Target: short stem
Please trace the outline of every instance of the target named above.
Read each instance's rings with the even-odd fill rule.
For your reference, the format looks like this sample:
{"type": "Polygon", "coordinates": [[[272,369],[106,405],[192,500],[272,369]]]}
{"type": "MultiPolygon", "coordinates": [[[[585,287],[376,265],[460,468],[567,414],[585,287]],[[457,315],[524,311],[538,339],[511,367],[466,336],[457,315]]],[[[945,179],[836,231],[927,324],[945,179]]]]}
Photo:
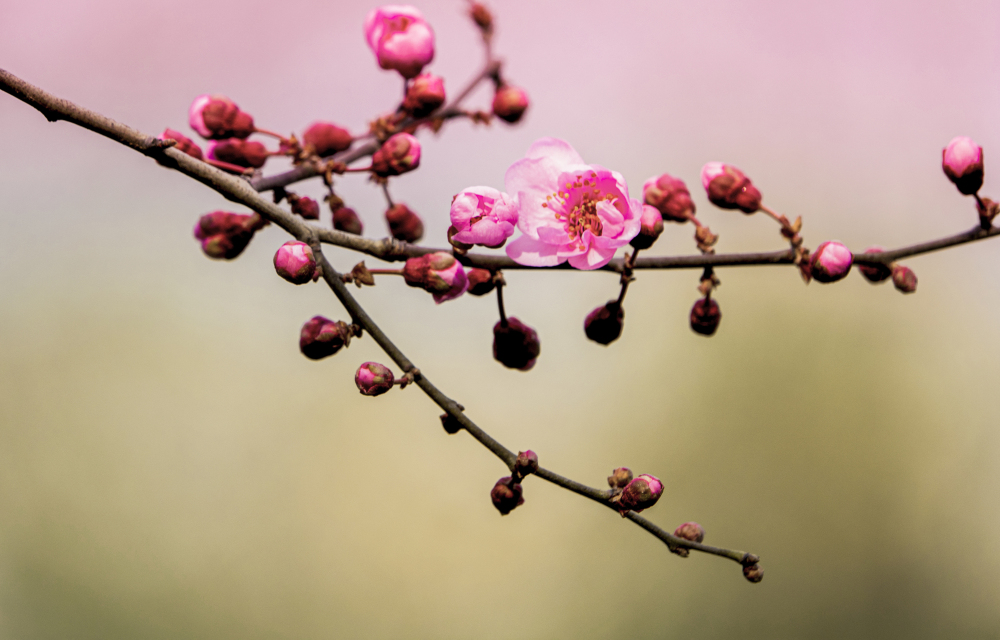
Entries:
{"type": "Polygon", "coordinates": [[[390,209],[395,206],[392,198],[389,191],[387,182],[382,184],[383,193],[390,209]]]}
{"type": "Polygon", "coordinates": [[[505,312],[502,290],[503,290],[503,283],[497,283],[496,287],[497,295],[497,300],[500,318],[501,326],[505,327],[509,324],[505,312]]]}
{"type": "Polygon", "coordinates": [[[272,131],[264,129],[258,128],[254,128],[254,132],[273,137],[281,141],[285,142],[289,141],[287,137],[272,131]]]}
{"type": "Polygon", "coordinates": [[[374,275],[403,275],[403,269],[369,269],[368,272],[374,275]]]}
{"type": "Polygon", "coordinates": [[[362,168],[348,168],[344,169],[343,173],[357,173],[370,172],[373,168],[370,166],[362,168]]]}
{"type": "Polygon", "coordinates": [[[986,210],[986,206],[978,192],[977,192],[973,194],[973,195],[980,209],[985,211],[986,210]]]}
{"type": "Polygon", "coordinates": [[[784,228],[788,228],[788,222],[785,216],[779,214],[774,211],[765,205],[760,203],[759,209],[779,223],[784,228]]]}
{"type": "Polygon", "coordinates": [[[222,170],[231,172],[242,175],[249,168],[221,161],[210,159],[203,159],[206,163],[222,170]]]}

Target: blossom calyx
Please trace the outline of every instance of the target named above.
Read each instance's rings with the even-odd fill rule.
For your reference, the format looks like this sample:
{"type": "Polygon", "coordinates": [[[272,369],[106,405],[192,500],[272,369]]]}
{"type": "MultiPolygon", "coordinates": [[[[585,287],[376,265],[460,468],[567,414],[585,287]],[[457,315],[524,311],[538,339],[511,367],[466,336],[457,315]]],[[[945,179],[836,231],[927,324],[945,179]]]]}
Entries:
{"type": "Polygon", "coordinates": [[[252,116],[243,111],[231,100],[226,96],[205,94],[197,97],[193,102],[189,110],[189,124],[198,134],[207,139],[246,138],[256,130],[252,116]]]}
{"type": "Polygon", "coordinates": [[[710,162],[704,165],[701,175],[702,183],[710,201],[717,206],[724,209],[739,209],[747,214],[751,214],[759,210],[762,197],[760,192],[740,170],[733,166],[719,162],[710,162]]]}
{"type": "Polygon", "coordinates": [[[173,140],[177,143],[173,147],[196,159],[203,160],[203,153],[199,146],[189,138],[174,130],[167,128],[159,137],[159,139],[166,140],[173,140]]]}
{"type": "Polygon", "coordinates": [[[380,395],[388,391],[392,388],[395,381],[392,371],[388,368],[381,364],[373,362],[365,362],[359,368],[356,373],[355,380],[357,387],[363,395],[372,396],[380,395]]]}
{"type": "Polygon", "coordinates": [[[466,272],[467,279],[469,283],[468,293],[477,296],[482,296],[494,290],[496,286],[493,273],[486,269],[472,268],[466,272]]]}
{"type": "Polygon", "coordinates": [[[243,140],[239,138],[231,138],[222,140],[216,140],[208,144],[207,157],[210,159],[246,168],[261,168],[270,156],[266,148],[261,142],[243,140]]]}
{"type": "Polygon", "coordinates": [[[397,203],[390,207],[385,214],[390,233],[395,239],[410,243],[416,242],[422,238],[424,231],[423,223],[419,216],[402,203],[397,203]]]}
{"type": "Polygon", "coordinates": [[[654,207],[647,204],[643,206],[640,221],[641,224],[639,233],[629,243],[636,249],[646,249],[652,246],[664,230],[663,219],[659,211],[654,207]]]}
{"type": "Polygon", "coordinates": [[[424,66],[432,61],[434,56],[434,34],[431,27],[415,7],[407,5],[385,5],[372,10],[365,19],[364,32],[369,46],[375,54],[380,67],[387,70],[397,70],[405,79],[414,78],[419,74],[424,66]]]}
{"type": "Polygon", "coordinates": [[[620,512],[624,515],[630,510],[638,512],[651,507],[656,503],[663,493],[663,486],[659,479],[649,474],[642,474],[631,481],[625,486],[621,494],[614,499],[620,512]]]}
{"type": "Polygon", "coordinates": [[[353,141],[352,137],[349,131],[332,123],[322,122],[315,122],[303,134],[303,144],[307,151],[311,151],[322,157],[328,156],[349,149],[353,141]]]}
{"type": "Polygon", "coordinates": [[[983,183],[984,173],[982,148],[970,138],[965,136],[959,136],[952,139],[942,152],[942,168],[946,175],[956,186],[960,192],[966,195],[972,195],[979,191],[983,183]]]}
{"type": "Polygon", "coordinates": [[[623,489],[633,480],[633,474],[630,468],[625,467],[621,467],[615,469],[607,479],[609,486],[613,489],[623,489]]]}
{"type": "Polygon", "coordinates": [[[491,499],[494,505],[501,515],[507,515],[514,509],[524,503],[522,495],[522,488],[520,484],[515,482],[511,476],[505,476],[497,481],[490,493],[491,499]]]}
{"type": "Polygon", "coordinates": [[[530,449],[519,453],[515,461],[514,470],[519,476],[523,477],[536,472],[539,468],[538,455],[530,449]]]}
{"type": "Polygon", "coordinates": [[[837,281],[843,278],[850,272],[853,261],[853,255],[847,247],[837,241],[828,241],[820,244],[810,257],[810,273],[812,278],[822,283],[829,283],[837,281]]]}
{"type": "Polygon", "coordinates": [[[716,300],[709,298],[701,298],[696,301],[693,306],[690,313],[690,325],[692,330],[700,335],[711,336],[716,332],[721,321],[721,310],[716,300]]]}
{"type": "Polygon", "coordinates": [[[623,329],[624,309],[617,300],[613,300],[589,313],[585,319],[584,326],[586,336],[591,340],[603,345],[607,345],[619,338],[623,329]]]}
{"type": "Polygon", "coordinates": [[[422,118],[429,115],[443,105],[446,99],[443,78],[429,73],[422,73],[412,80],[407,88],[406,94],[401,107],[413,118],[422,118]]]}
{"type": "Polygon", "coordinates": [[[371,171],[378,176],[385,177],[403,174],[417,168],[420,162],[421,148],[419,141],[412,135],[404,132],[395,134],[386,140],[378,151],[373,154],[371,171]]]}
{"type": "Polygon", "coordinates": [[[664,220],[684,223],[695,214],[695,206],[684,182],[668,174],[648,178],[643,187],[643,195],[644,203],[656,208],[664,220]]]}
{"type": "Polygon", "coordinates": [[[901,265],[894,265],[892,272],[892,277],[893,283],[897,290],[903,293],[912,293],[916,291],[917,285],[917,278],[914,272],[908,267],[901,265]]]}
{"type": "Polygon", "coordinates": [[[494,115],[504,121],[512,124],[518,122],[523,116],[529,105],[529,99],[527,94],[522,88],[504,84],[497,88],[492,103],[492,111],[494,115]]]}
{"type": "Polygon", "coordinates": [[[494,334],[493,351],[494,358],[506,367],[523,371],[528,371],[534,366],[540,353],[540,343],[536,331],[514,317],[510,317],[506,321],[502,320],[496,323],[493,330],[494,334]]]}
{"type": "Polygon", "coordinates": [[[491,248],[500,248],[514,232],[518,217],[517,205],[512,197],[491,187],[477,186],[467,188],[453,197],[449,215],[456,233],[450,234],[449,241],[462,243],[466,245],[479,245],[491,248]]]}
{"type": "Polygon", "coordinates": [[[686,522],[676,528],[674,532],[674,536],[694,542],[701,543],[704,539],[705,533],[701,525],[695,522],[686,522]]]}
{"type": "Polygon", "coordinates": [[[361,235],[363,231],[363,225],[355,211],[350,208],[342,206],[333,211],[333,227],[338,230],[357,235],[361,235]]]}
{"type": "Polygon", "coordinates": [[[207,256],[214,259],[234,259],[247,247],[255,232],[268,224],[259,214],[240,214],[220,211],[216,211],[201,216],[194,229],[194,235],[201,243],[202,249],[207,256]]]}
{"type": "Polygon", "coordinates": [[[351,326],[342,321],[332,321],[322,316],[315,316],[305,323],[301,329],[299,346],[303,355],[312,360],[318,360],[335,354],[343,347],[348,346],[352,335],[351,326]]]}
{"type": "Polygon", "coordinates": [[[298,285],[317,279],[320,273],[312,249],[305,243],[298,241],[290,241],[283,244],[276,253],[273,261],[276,272],[284,279],[298,285]]]}
{"type": "MultiPolygon", "coordinates": [[[[889,265],[882,263],[874,263],[866,264],[858,263],[857,268],[865,279],[874,284],[883,282],[892,276],[892,269],[889,265]]],[[[865,249],[865,254],[880,253],[884,251],[883,247],[877,246],[873,246],[865,249]]]]}
{"type": "Polygon", "coordinates": [[[433,294],[434,300],[439,304],[447,300],[453,299],[464,293],[468,286],[468,282],[464,268],[452,255],[444,252],[437,252],[413,258],[407,260],[402,271],[404,279],[409,286],[421,288],[433,294]]]}

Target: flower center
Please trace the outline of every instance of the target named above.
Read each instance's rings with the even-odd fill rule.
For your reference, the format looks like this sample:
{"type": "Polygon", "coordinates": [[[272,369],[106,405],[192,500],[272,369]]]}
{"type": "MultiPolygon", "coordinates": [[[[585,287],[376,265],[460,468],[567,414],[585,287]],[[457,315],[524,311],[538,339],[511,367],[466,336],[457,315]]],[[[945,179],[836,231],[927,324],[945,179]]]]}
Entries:
{"type": "Polygon", "coordinates": [[[613,203],[617,200],[617,196],[603,191],[597,184],[597,174],[592,171],[589,177],[579,176],[574,182],[565,184],[561,190],[546,197],[546,202],[541,205],[546,208],[553,208],[556,220],[564,222],[571,241],[580,240],[584,232],[588,230],[595,236],[601,236],[603,231],[603,223],[597,211],[597,204],[602,201],[613,203]],[[563,206],[555,207],[553,201],[563,206]]]}

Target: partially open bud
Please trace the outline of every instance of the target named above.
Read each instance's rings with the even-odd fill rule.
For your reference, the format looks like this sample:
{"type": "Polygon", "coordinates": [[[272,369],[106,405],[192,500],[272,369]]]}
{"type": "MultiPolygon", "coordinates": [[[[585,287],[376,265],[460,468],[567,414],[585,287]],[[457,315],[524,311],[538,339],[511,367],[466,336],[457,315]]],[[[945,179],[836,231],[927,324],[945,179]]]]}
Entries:
{"type": "Polygon", "coordinates": [[[687,522],[677,527],[674,533],[675,536],[691,541],[701,543],[704,539],[705,533],[703,528],[697,522],[687,522]]]}
{"type": "Polygon", "coordinates": [[[291,200],[291,208],[292,212],[301,216],[302,218],[314,220],[318,219],[320,214],[320,208],[318,202],[310,197],[301,196],[291,200]]]}
{"type": "Polygon", "coordinates": [[[511,476],[505,476],[497,481],[490,494],[493,504],[502,515],[507,515],[514,509],[524,503],[521,485],[514,482],[511,476]]]}
{"type": "Polygon", "coordinates": [[[462,265],[451,255],[442,251],[413,258],[407,260],[402,271],[404,279],[409,286],[421,288],[433,294],[434,299],[438,304],[457,297],[464,293],[469,284],[462,265]]]}
{"type": "Polygon", "coordinates": [[[313,280],[317,273],[317,264],[312,250],[307,244],[297,241],[289,241],[282,245],[275,254],[273,262],[278,275],[290,282],[299,285],[313,280]]]}
{"type": "Polygon", "coordinates": [[[743,567],[743,573],[745,578],[752,583],[759,583],[763,577],[763,569],[757,563],[743,567]]]}
{"type": "Polygon", "coordinates": [[[900,265],[895,265],[892,272],[892,278],[894,286],[902,293],[912,293],[916,291],[917,283],[917,278],[914,272],[908,267],[900,265]]]}
{"type": "Polygon", "coordinates": [[[695,302],[690,313],[690,325],[692,330],[701,335],[710,336],[716,332],[721,321],[721,311],[717,302],[713,299],[709,299],[701,298],[695,302]]]}
{"type": "Polygon", "coordinates": [[[257,214],[240,214],[220,211],[216,211],[202,216],[194,228],[194,236],[201,241],[202,249],[207,256],[216,259],[232,259],[236,257],[246,248],[256,231],[266,226],[267,222],[257,214]]]}
{"type": "Polygon", "coordinates": [[[260,142],[243,140],[238,138],[230,138],[223,140],[218,140],[209,143],[207,153],[209,159],[227,163],[246,168],[259,168],[263,166],[269,157],[268,152],[264,145],[260,142]]]}
{"type": "Polygon", "coordinates": [[[421,148],[419,141],[412,135],[408,133],[397,133],[386,140],[380,149],[372,155],[372,172],[381,177],[399,175],[417,168],[420,162],[421,148]]]}
{"type": "Polygon", "coordinates": [[[405,204],[397,203],[388,209],[385,214],[390,233],[395,239],[411,243],[416,242],[422,238],[424,230],[423,224],[418,215],[408,208],[405,204]]]}
{"type": "Polygon", "coordinates": [[[946,175],[956,186],[960,192],[966,195],[972,195],[979,191],[983,183],[984,173],[982,148],[970,138],[965,136],[959,136],[952,139],[942,153],[942,167],[946,175]]]}
{"type": "Polygon", "coordinates": [[[357,214],[353,209],[346,207],[340,207],[333,212],[333,225],[335,229],[357,235],[361,235],[363,231],[363,226],[357,214]]]}
{"type": "Polygon", "coordinates": [[[633,479],[633,473],[629,468],[625,467],[616,468],[607,479],[609,486],[614,489],[622,489],[628,485],[633,479]]]}
{"type": "Polygon", "coordinates": [[[423,73],[414,78],[409,85],[402,106],[405,111],[415,118],[422,118],[430,114],[444,104],[446,97],[443,78],[429,73],[423,73]]]}
{"type": "Polygon", "coordinates": [[[537,471],[539,467],[538,459],[537,455],[531,449],[523,452],[519,452],[518,456],[515,462],[515,470],[520,476],[524,477],[537,471]]]}
{"type": "Polygon", "coordinates": [[[205,94],[197,97],[192,104],[189,111],[189,125],[200,135],[207,139],[245,138],[255,131],[254,122],[252,116],[240,110],[236,104],[225,96],[205,94]]]}
{"type": "Polygon", "coordinates": [[[497,322],[493,330],[494,334],[493,353],[494,358],[506,367],[525,371],[530,370],[534,365],[540,353],[540,342],[535,331],[514,317],[507,318],[506,324],[502,321],[497,322]]]}
{"type": "Polygon", "coordinates": [[[449,241],[461,243],[465,246],[472,245],[480,245],[491,248],[497,248],[503,245],[514,232],[518,219],[518,211],[514,198],[491,187],[476,186],[467,188],[453,197],[450,209],[450,217],[454,234],[449,229],[449,241]]]}
{"type": "Polygon", "coordinates": [[[623,329],[624,309],[617,301],[613,300],[602,306],[595,309],[587,315],[584,323],[585,333],[589,339],[603,345],[607,345],[619,338],[623,329]]]}
{"type": "MultiPolygon", "coordinates": [[[[883,282],[892,276],[892,268],[885,264],[864,264],[858,263],[857,268],[865,279],[872,283],[879,283],[883,282]]],[[[879,246],[873,246],[866,249],[864,253],[881,253],[885,250],[879,246]]]]}
{"type": "Polygon", "coordinates": [[[499,118],[509,123],[516,123],[522,118],[529,105],[529,99],[527,93],[521,88],[505,84],[496,89],[492,105],[492,112],[499,118]]]}
{"type": "Polygon", "coordinates": [[[703,167],[701,175],[703,186],[707,193],[709,200],[718,207],[725,209],[739,209],[747,214],[751,214],[759,210],[762,197],[760,192],[740,170],[730,165],[719,162],[709,162],[703,167]]]}
{"type": "Polygon", "coordinates": [[[684,182],[667,174],[663,174],[648,179],[643,186],[643,196],[645,204],[655,207],[664,220],[684,223],[695,214],[695,206],[691,199],[690,194],[684,182]]]}
{"type": "Polygon", "coordinates": [[[351,146],[353,139],[349,131],[334,124],[325,122],[315,122],[303,134],[303,143],[304,147],[322,157],[328,156],[346,150],[351,146]]]}
{"type": "Polygon", "coordinates": [[[630,481],[617,498],[617,507],[623,515],[630,510],[638,512],[651,507],[656,503],[663,493],[663,485],[655,476],[643,474],[630,481]]]}
{"type": "Polygon", "coordinates": [[[189,138],[178,132],[168,128],[159,136],[160,139],[167,140],[175,140],[175,148],[198,160],[203,160],[203,155],[200,147],[189,138]]]}
{"type": "Polygon", "coordinates": [[[810,271],[812,278],[821,283],[829,283],[837,281],[843,278],[850,272],[853,260],[853,255],[847,247],[837,241],[828,241],[820,244],[810,258],[810,271]]]}
{"type": "Polygon", "coordinates": [[[469,283],[468,293],[479,296],[489,293],[495,289],[495,283],[493,277],[493,273],[486,269],[472,268],[466,272],[467,279],[469,283]]]}
{"type": "Polygon", "coordinates": [[[449,414],[445,413],[440,416],[443,428],[449,434],[457,434],[462,428],[461,423],[455,418],[449,414]]]}
{"type": "Polygon", "coordinates": [[[636,249],[646,249],[652,246],[664,230],[663,219],[659,211],[655,207],[645,204],[643,207],[640,219],[641,224],[639,233],[629,243],[636,249]]]}
{"type": "Polygon", "coordinates": [[[309,359],[318,360],[333,355],[343,347],[349,344],[351,333],[349,325],[342,321],[332,321],[322,316],[315,316],[303,325],[300,335],[300,351],[309,359]]]}
{"type": "Polygon", "coordinates": [[[364,30],[367,41],[382,69],[398,71],[404,78],[415,78],[425,65],[431,62],[434,56],[434,31],[416,8],[408,5],[385,5],[372,10],[365,19],[364,30]]]}
{"type": "Polygon", "coordinates": [[[356,373],[355,380],[357,386],[363,395],[372,396],[380,395],[388,391],[392,388],[395,381],[392,371],[383,365],[375,362],[366,362],[361,365],[356,373]]]}

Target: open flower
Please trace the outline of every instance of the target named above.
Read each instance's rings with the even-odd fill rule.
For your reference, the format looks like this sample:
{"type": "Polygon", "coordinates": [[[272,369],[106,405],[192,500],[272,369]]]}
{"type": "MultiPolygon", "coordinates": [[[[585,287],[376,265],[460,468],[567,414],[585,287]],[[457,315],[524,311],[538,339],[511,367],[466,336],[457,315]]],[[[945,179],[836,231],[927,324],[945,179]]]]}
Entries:
{"type": "Polygon", "coordinates": [[[450,213],[451,222],[457,231],[452,237],[459,242],[472,245],[481,245],[492,248],[500,247],[513,234],[518,217],[517,207],[510,196],[490,187],[478,186],[465,189],[453,198],[450,213]]]}
{"type": "Polygon", "coordinates": [[[386,5],[372,10],[366,18],[364,26],[365,36],[370,47],[375,54],[381,68],[397,70],[404,78],[414,78],[434,58],[434,34],[432,29],[415,7],[407,5],[386,5]]]}
{"type": "Polygon", "coordinates": [[[552,138],[542,138],[532,145],[524,158],[514,163],[505,175],[506,191],[517,199],[519,210],[518,227],[524,234],[506,246],[507,255],[520,264],[540,267],[557,265],[567,261],[577,269],[594,269],[602,267],[610,261],[618,248],[629,243],[639,232],[642,207],[641,201],[629,197],[628,188],[621,174],[596,165],[588,165],[567,142],[552,138]]]}

